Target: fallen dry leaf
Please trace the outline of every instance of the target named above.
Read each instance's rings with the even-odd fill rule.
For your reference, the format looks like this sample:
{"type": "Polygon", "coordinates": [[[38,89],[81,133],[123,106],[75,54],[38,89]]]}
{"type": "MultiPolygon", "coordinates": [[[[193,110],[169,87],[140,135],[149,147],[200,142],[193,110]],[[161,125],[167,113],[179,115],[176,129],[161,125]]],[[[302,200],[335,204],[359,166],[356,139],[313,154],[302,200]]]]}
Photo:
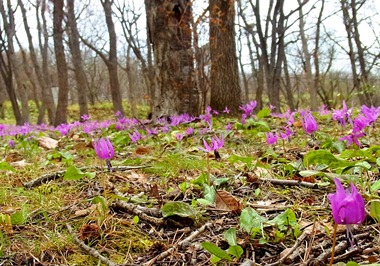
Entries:
{"type": "Polygon", "coordinates": [[[58,147],[58,141],[49,137],[41,137],[37,139],[40,147],[50,150],[51,149],[56,149],[54,148],[58,147]]]}
{"type": "Polygon", "coordinates": [[[218,210],[234,212],[240,213],[242,208],[242,207],[239,201],[228,192],[224,190],[218,190],[216,191],[215,202],[216,207],[218,210]]]}

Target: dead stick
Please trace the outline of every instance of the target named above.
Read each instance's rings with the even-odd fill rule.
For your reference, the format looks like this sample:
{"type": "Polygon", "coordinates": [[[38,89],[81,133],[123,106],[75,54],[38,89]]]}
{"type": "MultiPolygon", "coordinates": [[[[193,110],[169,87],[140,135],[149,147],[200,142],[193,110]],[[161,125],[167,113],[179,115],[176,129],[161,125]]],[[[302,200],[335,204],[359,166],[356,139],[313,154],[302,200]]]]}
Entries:
{"type": "Polygon", "coordinates": [[[301,236],[296,239],[295,243],[289,251],[282,257],[277,261],[271,264],[266,265],[268,266],[272,266],[281,265],[294,250],[300,246],[300,245],[304,240],[307,236],[307,231],[304,231],[301,235],[301,236]]]}
{"type": "Polygon", "coordinates": [[[318,188],[318,184],[317,183],[303,182],[305,181],[291,180],[274,179],[266,178],[260,178],[260,181],[264,181],[269,182],[274,185],[278,185],[297,186],[302,186],[312,188],[318,188]]]}
{"type": "Polygon", "coordinates": [[[110,260],[103,256],[95,249],[88,246],[76,236],[70,224],[66,223],[66,226],[70,234],[74,239],[77,245],[89,254],[94,257],[100,260],[100,261],[108,266],[120,266],[120,264],[118,264],[110,260]]]}
{"type": "MultiPolygon", "coordinates": [[[[63,171],[59,171],[52,173],[45,174],[33,180],[23,183],[24,187],[29,188],[35,187],[53,180],[61,178],[66,171],[64,169],[63,171]]],[[[125,171],[129,170],[145,168],[151,166],[116,166],[111,169],[114,171],[125,171]]],[[[103,171],[107,169],[107,167],[102,167],[104,168],[98,167],[81,167],[83,168],[79,168],[79,170],[83,171],[95,169],[97,171],[103,170],[101,171],[103,171]]]]}
{"type": "Polygon", "coordinates": [[[168,256],[177,249],[181,247],[187,243],[191,241],[196,237],[203,232],[209,227],[211,226],[211,223],[207,223],[205,224],[197,230],[193,232],[193,233],[183,240],[179,242],[174,246],[173,246],[164,252],[151,259],[151,260],[145,263],[144,266],[153,266],[156,261],[161,260],[168,256]]]}

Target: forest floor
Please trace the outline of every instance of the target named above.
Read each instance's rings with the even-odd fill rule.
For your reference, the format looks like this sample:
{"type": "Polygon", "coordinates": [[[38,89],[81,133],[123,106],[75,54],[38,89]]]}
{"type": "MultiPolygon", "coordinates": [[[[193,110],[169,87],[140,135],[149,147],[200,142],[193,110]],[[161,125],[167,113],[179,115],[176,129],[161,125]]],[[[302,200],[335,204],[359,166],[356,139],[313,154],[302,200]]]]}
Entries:
{"type": "Polygon", "coordinates": [[[159,124],[143,121],[110,119],[106,124],[98,121],[95,113],[86,123],[72,123],[67,132],[28,125],[17,127],[3,125],[0,154],[4,159],[0,164],[0,265],[258,265],[326,265],[330,263],[334,233],[334,223],[327,194],[335,192],[334,178],[339,178],[345,186],[353,182],[365,199],[367,216],[363,224],[353,226],[353,241],[347,240],[345,224],[337,226],[334,265],[356,265],[361,264],[380,265],[379,197],[380,131],[378,127],[368,128],[368,134],[361,139],[362,147],[348,146],[338,139],[351,131],[349,126],[343,127],[331,119],[331,114],[315,115],[319,129],[312,134],[305,134],[298,114],[290,126],[294,134],[287,140],[270,145],[266,141],[266,132],[281,132],[288,122],[286,118],[273,116],[267,109],[241,123],[240,118],[227,118],[214,113],[196,120],[175,122],[173,118],[159,124]],[[111,173],[104,162],[97,157],[92,142],[101,136],[110,138],[115,150],[111,173]],[[216,135],[225,140],[217,153],[205,152],[203,140],[210,142],[216,135]],[[132,134],[137,131],[142,137],[134,143],[132,134]]]}

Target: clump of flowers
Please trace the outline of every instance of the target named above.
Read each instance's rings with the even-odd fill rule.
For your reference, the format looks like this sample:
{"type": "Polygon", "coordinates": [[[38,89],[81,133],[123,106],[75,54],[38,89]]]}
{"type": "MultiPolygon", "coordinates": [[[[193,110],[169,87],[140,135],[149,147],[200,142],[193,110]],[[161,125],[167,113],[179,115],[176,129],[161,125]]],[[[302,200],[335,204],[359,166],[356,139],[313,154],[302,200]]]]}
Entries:
{"type": "Polygon", "coordinates": [[[239,107],[239,109],[243,111],[244,113],[242,115],[242,124],[244,124],[246,123],[246,119],[250,116],[251,116],[253,112],[257,105],[257,101],[252,101],[248,103],[239,107]]]}
{"type": "Polygon", "coordinates": [[[333,110],[332,117],[333,120],[338,121],[339,124],[343,126],[346,125],[347,122],[351,121],[352,108],[348,109],[345,101],[343,101],[343,105],[342,109],[333,110]]]}
{"type": "Polygon", "coordinates": [[[110,161],[114,156],[114,150],[113,146],[111,142],[108,138],[101,138],[93,142],[95,151],[98,157],[106,162],[108,169],[111,173],[112,169],[112,166],[110,161]]]}

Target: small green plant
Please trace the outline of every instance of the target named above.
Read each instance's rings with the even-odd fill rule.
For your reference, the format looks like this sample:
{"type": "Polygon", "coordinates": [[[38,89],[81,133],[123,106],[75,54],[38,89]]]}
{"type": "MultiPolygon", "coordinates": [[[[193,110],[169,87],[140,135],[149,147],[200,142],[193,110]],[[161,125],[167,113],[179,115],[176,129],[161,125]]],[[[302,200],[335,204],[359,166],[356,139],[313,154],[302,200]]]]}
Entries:
{"type": "Polygon", "coordinates": [[[216,263],[223,259],[229,261],[235,260],[239,260],[243,254],[244,252],[243,248],[239,245],[237,243],[236,229],[235,228],[231,228],[224,232],[224,237],[228,243],[230,247],[226,250],[224,250],[220,248],[214,244],[210,242],[204,242],[201,244],[203,248],[212,254],[212,256],[210,260],[212,263],[216,263]]]}

